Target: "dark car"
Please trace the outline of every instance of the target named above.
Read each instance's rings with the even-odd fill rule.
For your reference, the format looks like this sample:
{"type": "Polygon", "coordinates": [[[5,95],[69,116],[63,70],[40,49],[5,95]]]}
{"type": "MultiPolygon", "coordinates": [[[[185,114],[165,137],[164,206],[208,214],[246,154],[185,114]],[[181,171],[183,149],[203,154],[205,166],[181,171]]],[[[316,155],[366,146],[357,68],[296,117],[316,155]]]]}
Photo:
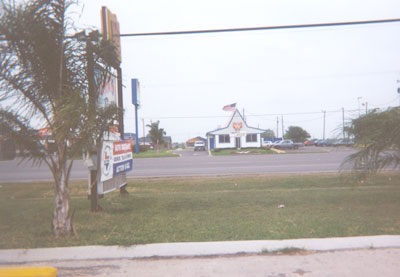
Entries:
{"type": "Polygon", "coordinates": [[[323,146],[323,144],[324,140],[316,140],[314,143],[314,145],[318,147],[323,146]]]}
{"type": "Polygon", "coordinates": [[[333,142],[333,146],[338,147],[340,146],[351,147],[354,145],[354,142],[350,140],[342,139],[340,140],[339,140],[334,143],[333,142]]]}
{"type": "Polygon", "coordinates": [[[334,141],[330,139],[325,139],[327,140],[319,140],[315,141],[314,145],[317,146],[321,147],[324,146],[333,146],[334,141]]]}

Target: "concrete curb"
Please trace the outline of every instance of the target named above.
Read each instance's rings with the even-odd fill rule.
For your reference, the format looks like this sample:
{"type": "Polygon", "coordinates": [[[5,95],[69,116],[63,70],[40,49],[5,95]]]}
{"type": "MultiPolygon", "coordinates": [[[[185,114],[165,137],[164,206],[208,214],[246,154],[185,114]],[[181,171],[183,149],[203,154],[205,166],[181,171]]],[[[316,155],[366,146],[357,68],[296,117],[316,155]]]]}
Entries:
{"type": "Polygon", "coordinates": [[[272,252],[288,248],[298,248],[306,250],[321,251],[327,251],[372,248],[400,248],[400,236],[386,235],[382,236],[355,237],[310,239],[276,240],[246,241],[203,242],[173,243],[168,243],[139,245],[127,247],[113,246],[90,246],[34,249],[22,249],[0,250],[0,264],[25,263],[29,262],[50,261],[85,260],[108,259],[135,259],[155,257],[191,257],[198,256],[231,255],[241,253],[253,253],[272,252]]]}

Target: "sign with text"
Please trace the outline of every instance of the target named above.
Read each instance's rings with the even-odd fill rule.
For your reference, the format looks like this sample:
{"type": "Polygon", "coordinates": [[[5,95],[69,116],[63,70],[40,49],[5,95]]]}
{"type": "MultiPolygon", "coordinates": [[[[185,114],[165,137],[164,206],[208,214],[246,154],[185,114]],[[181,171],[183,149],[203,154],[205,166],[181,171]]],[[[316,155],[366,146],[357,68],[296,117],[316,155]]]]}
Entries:
{"type": "Polygon", "coordinates": [[[113,14],[107,7],[103,6],[101,9],[101,19],[102,33],[105,38],[112,41],[113,42],[115,47],[116,47],[116,53],[119,61],[121,62],[121,50],[120,33],[119,22],[118,22],[116,14],[113,14]]]}
{"type": "Polygon", "coordinates": [[[101,181],[103,182],[115,177],[115,176],[132,170],[132,147],[130,141],[104,141],[103,144],[101,166],[101,181]]]}
{"type": "Polygon", "coordinates": [[[131,83],[132,99],[132,104],[135,105],[140,105],[140,84],[138,79],[131,79],[131,83]]]}
{"type": "Polygon", "coordinates": [[[101,171],[100,186],[98,186],[98,193],[101,194],[111,191],[122,186],[126,184],[126,177],[125,173],[133,169],[132,150],[132,145],[130,141],[104,141],[102,146],[101,167],[101,171]]]}

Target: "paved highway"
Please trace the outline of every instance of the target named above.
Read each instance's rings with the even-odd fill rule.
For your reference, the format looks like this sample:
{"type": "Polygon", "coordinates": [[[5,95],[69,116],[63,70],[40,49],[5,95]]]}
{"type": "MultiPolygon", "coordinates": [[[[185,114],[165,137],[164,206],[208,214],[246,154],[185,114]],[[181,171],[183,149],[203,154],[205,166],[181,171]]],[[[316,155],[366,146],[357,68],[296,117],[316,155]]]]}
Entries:
{"type": "MultiPolygon", "coordinates": [[[[214,157],[216,156],[208,156],[208,152],[196,152],[188,150],[177,152],[182,156],[178,158],[160,158],[134,159],[133,166],[133,171],[129,172],[128,177],[132,178],[155,177],[178,176],[196,176],[219,175],[246,174],[274,174],[299,173],[338,172],[341,162],[354,150],[341,148],[316,148],[316,151],[328,151],[323,153],[319,152],[313,152],[312,148],[305,148],[298,152],[294,153],[270,155],[248,155],[226,156],[214,157]]],[[[11,161],[0,161],[0,182],[41,181],[52,180],[51,174],[46,165],[32,167],[30,162],[25,161],[18,165],[18,160],[11,161]]],[[[70,179],[88,179],[88,171],[82,161],[75,161],[70,179]]]]}

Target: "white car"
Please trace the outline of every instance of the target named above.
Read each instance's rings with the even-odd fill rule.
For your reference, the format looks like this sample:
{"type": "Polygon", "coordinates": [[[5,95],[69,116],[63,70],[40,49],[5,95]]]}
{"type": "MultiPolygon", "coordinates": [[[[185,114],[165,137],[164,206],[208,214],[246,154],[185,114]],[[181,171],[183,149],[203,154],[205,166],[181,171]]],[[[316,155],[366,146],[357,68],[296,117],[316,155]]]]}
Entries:
{"type": "Polygon", "coordinates": [[[275,144],[271,141],[262,141],[262,146],[268,148],[270,148],[275,144]]]}
{"type": "Polygon", "coordinates": [[[206,142],[200,141],[196,141],[194,144],[194,151],[204,151],[206,150],[205,143],[206,142]]]}

